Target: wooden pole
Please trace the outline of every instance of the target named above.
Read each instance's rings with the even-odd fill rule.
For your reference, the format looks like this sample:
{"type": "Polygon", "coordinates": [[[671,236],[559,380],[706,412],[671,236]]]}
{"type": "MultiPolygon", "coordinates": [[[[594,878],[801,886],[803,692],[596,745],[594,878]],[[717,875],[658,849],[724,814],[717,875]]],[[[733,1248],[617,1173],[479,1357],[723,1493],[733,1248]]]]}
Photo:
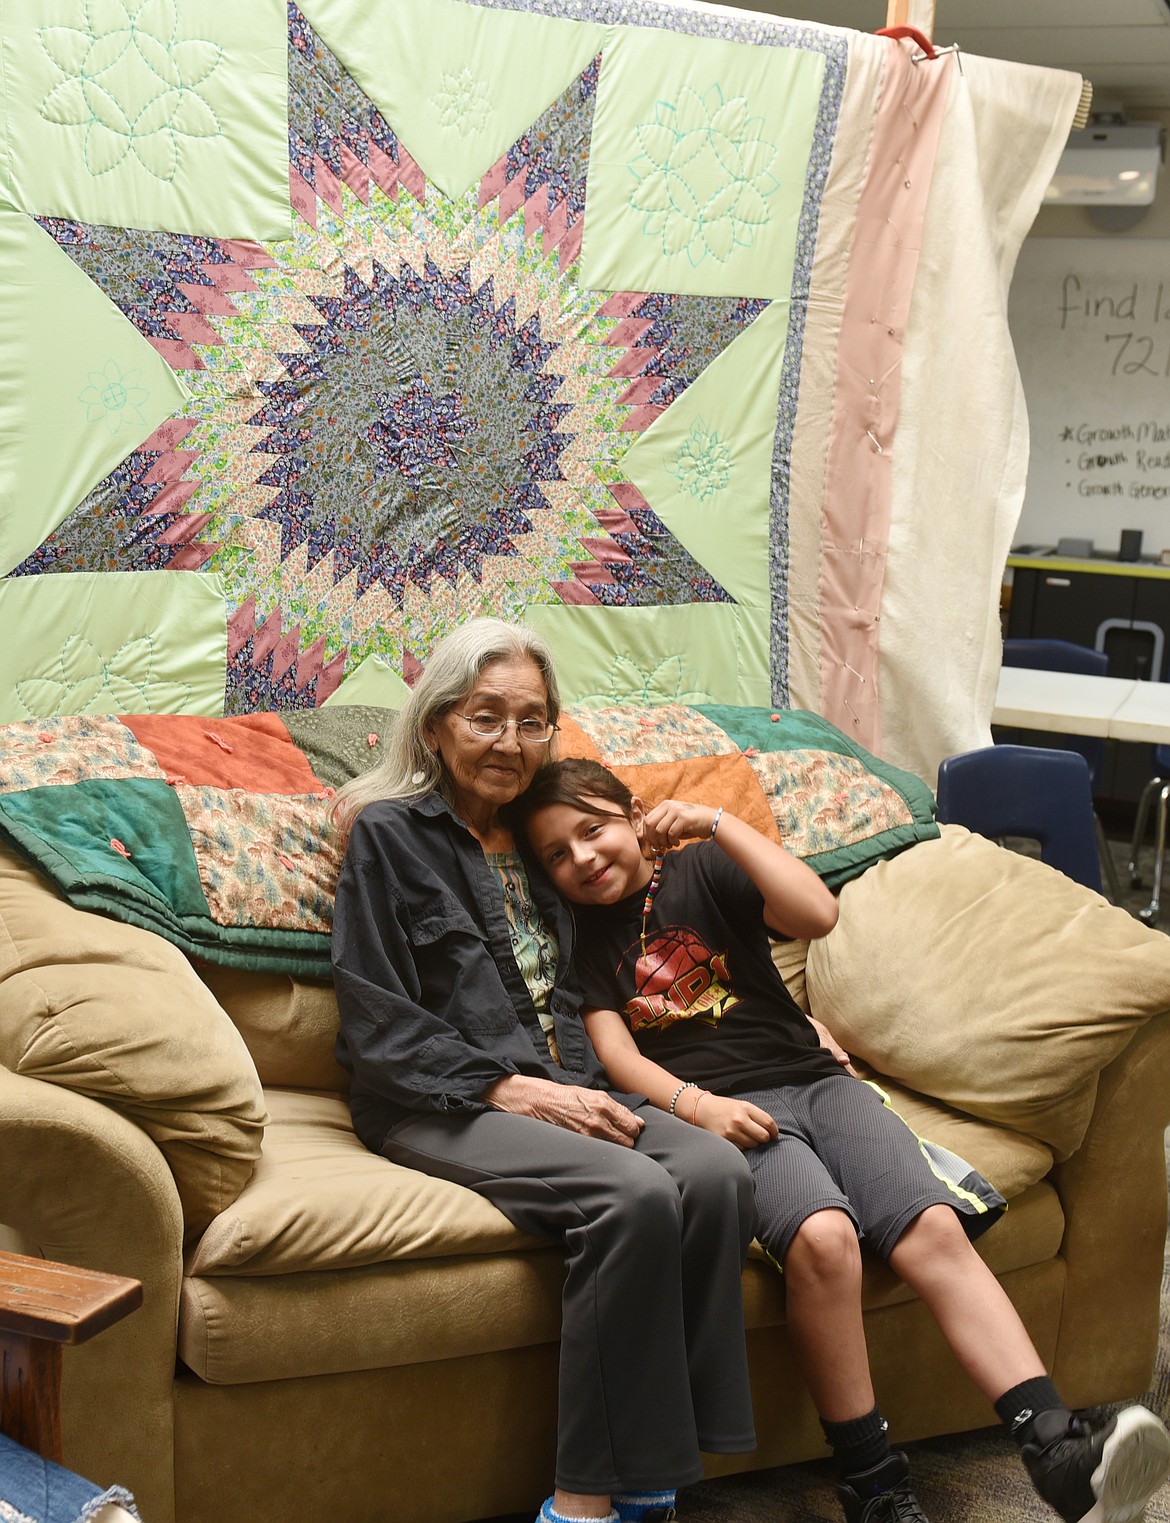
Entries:
{"type": "Polygon", "coordinates": [[[909,25],[914,27],[933,42],[935,14],[935,0],[887,0],[887,12],[886,27],[909,25]]]}
{"type": "Polygon", "coordinates": [[[60,1415],[61,1345],[31,1336],[0,1332],[0,1432],[42,1457],[60,1464],[62,1460],[60,1415]]]}

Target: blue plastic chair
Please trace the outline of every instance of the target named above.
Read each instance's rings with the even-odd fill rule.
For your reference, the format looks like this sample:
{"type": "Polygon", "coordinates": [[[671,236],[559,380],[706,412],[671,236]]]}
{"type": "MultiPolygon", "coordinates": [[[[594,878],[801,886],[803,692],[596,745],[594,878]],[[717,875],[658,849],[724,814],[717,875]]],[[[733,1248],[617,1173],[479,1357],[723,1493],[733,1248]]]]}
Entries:
{"type": "Polygon", "coordinates": [[[1142,879],[1138,869],[1138,859],[1145,832],[1150,806],[1156,796],[1153,887],[1150,903],[1139,910],[1139,917],[1147,923],[1153,923],[1159,914],[1164,867],[1168,819],[1170,812],[1170,745],[1155,745],[1154,752],[1156,774],[1144,788],[1138,805],[1128,865],[1131,886],[1140,887],[1142,879]]]}
{"type": "Polygon", "coordinates": [[[958,824],[992,839],[1019,837],[1039,842],[1041,860],[1095,891],[1101,893],[1101,874],[1088,763],[1075,751],[1003,744],[963,753],[942,760],[937,787],[937,817],[940,822],[958,824]]]}
{"type": "MultiPolygon", "coordinates": [[[[1059,639],[1008,638],[1003,641],[1002,665],[1101,676],[1109,676],[1109,656],[1104,652],[1059,639]]],[[[1070,735],[1049,735],[1046,740],[1051,748],[1073,751],[1083,756],[1089,768],[1091,793],[1095,795],[1099,786],[1105,758],[1105,742],[1101,738],[1070,735]]],[[[1121,890],[1113,857],[1100,819],[1094,809],[1093,818],[1098,851],[1109,887],[1109,894],[1115,903],[1121,900],[1121,890]]],[[[1132,875],[1136,845],[1131,852],[1130,870],[1132,875]]]]}

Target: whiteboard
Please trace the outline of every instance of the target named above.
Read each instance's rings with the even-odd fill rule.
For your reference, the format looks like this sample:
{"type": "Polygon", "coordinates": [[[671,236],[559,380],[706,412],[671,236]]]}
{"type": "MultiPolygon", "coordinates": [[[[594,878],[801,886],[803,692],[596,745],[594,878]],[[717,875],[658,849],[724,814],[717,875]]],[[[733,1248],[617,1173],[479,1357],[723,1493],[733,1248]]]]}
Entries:
{"type": "Polygon", "coordinates": [[[1009,320],[1028,406],[1031,446],[1026,495],[1016,542],[1054,545],[1063,536],[1091,539],[1098,551],[1116,551],[1123,527],[1143,530],[1142,556],[1155,558],[1170,545],[1170,240],[1032,238],[1023,245],[1010,293],[1009,320]]]}

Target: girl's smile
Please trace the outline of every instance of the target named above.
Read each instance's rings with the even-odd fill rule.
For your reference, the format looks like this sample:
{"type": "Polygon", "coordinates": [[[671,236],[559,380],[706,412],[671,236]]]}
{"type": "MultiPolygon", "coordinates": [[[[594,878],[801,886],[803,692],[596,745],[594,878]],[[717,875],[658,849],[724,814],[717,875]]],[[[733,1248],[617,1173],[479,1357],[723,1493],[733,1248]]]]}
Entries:
{"type": "Polygon", "coordinates": [[[643,857],[639,831],[644,812],[638,799],[633,800],[631,820],[604,799],[590,798],[586,801],[598,812],[559,802],[535,810],[527,825],[531,845],[559,891],[572,902],[591,905],[611,904],[646,886],[652,872],[651,864],[643,857]]]}

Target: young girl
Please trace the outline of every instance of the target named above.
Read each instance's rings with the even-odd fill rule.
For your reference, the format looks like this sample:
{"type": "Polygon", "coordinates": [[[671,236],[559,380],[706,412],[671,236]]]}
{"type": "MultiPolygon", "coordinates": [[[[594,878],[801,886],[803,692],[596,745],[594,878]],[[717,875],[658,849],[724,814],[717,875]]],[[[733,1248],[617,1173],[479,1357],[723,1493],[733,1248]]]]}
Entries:
{"type": "Polygon", "coordinates": [[[612,1083],[745,1148],[756,1185],[759,1240],[784,1271],[789,1332],[836,1462],[846,1523],[927,1523],[910,1488],[906,1455],[891,1451],[871,1383],[862,1323],[859,1236],[923,1299],[969,1377],[992,1403],[1018,1445],[1037,1491],[1069,1523],[1124,1523],[1137,1517],[1170,1470],[1170,1437],[1154,1415],[1139,1405],[1099,1423],[1073,1416],[1063,1404],[1006,1293],[974,1250],[958,1215],[968,1204],[930,1169],[912,1133],[869,1086],[847,1072],[848,1060],[825,1033],[827,1045],[791,998],[771,959],[768,933],[810,939],[828,934],[837,920],[837,900],[810,868],[724,809],[669,800],[648,811],[603,765],[572,759],[543,768],[517,806],[532,849],[564,897],[577,906],[578,962],[587,1029],[612,1083]],[[680,851],[668,850],[688,837],[700,840],[680,851]]]}

